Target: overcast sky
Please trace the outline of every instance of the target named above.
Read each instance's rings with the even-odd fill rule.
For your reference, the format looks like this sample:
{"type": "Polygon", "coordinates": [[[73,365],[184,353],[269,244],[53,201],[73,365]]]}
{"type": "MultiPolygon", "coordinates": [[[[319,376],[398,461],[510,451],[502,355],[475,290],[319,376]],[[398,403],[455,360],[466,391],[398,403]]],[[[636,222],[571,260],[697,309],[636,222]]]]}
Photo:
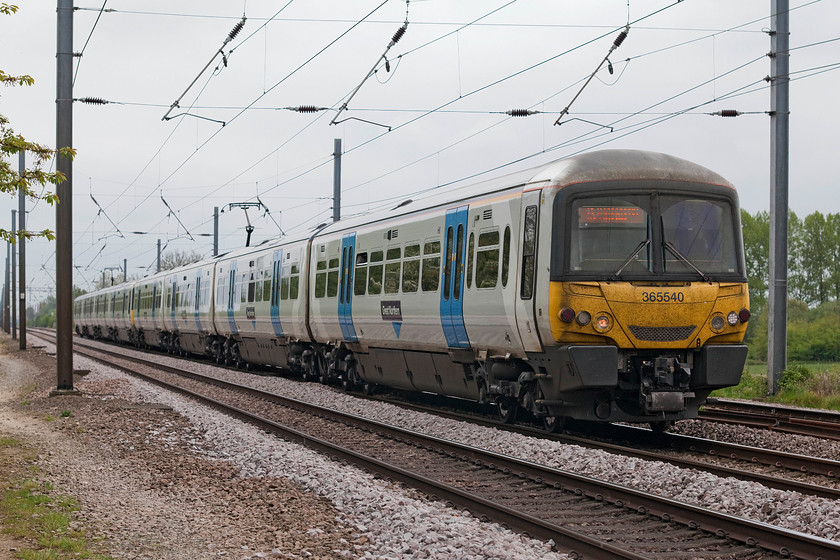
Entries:
{"type": "MultiPolygon", "coordinates": [[[[343,140],[342,216],[392,205],[432,187],[452,188],[463,178],[476,180],[546,163],[586,150],[628,148],[665,152],[703,164],[733,181],[740,193],[742,207],[752,213],[769,209],[770,153],[769,29],[771,0],[493,0],[425,0],[217,1],[108,0],[100,18],[101,0],[76,0],[74,50],[78,53],[74,98],[104,98],[110,105],[74,104],[74,146],[79,152],[73,166],[74,283],[88,290],[106,267],[120,267],[127,258],[129,277],[154,271],[157,239],[168,249],[212,254],[212,208],[259,199],[271,212],[250,210],[254,244],[271,237],[302,232],[331,219],[334,138],[343,140]],[[602,68],[557,127],[554,122],[630,21],[629,37],[610,56],[614,74],[602,68]],[[407,32],[387,53],[390,73],[380,58],[407,16],[407,32]],[[238,35],[218,52],[245,11],[246,23],[238,35]],[[734,119],[708,115],[724,108],[746,113],[734,119]],[[313,114],[283,109],[301,105],[328,109],[313,114]],[[514,108],[540,112],[524,118],[503,114],[514,108]],[[195,79],[168,121],[161,118],[195,79]],[[360,84],[346,111],[337,111],[360,84]],[[376,63],[377,73],[361,84],[376,63]]],[[[791,109],[790,208],[799,215],[840,211],[836,166],[840,120],[835,102],[840,83],[840,4],[835,0],[791,0],[791,109]]],[[[11,74],[31,74],[36,85],[0,90],[0,110],[27,139],[55,146],[55,1],[17,0],[18,14],[0,17],[0,68],[11,74]]],[[[54,290],[55,244],[40,240],[26,245],[31,304],[54,290]]],[[[246,218],[241,208],[220,215],[220,252],[244,246],[246,218]]],[[[30,229],[55,228],[55,210],[43,203],[28,204],[30,229]]],[[[7,230],[17,199],[0,196],[0,219],[7,230]]]]}

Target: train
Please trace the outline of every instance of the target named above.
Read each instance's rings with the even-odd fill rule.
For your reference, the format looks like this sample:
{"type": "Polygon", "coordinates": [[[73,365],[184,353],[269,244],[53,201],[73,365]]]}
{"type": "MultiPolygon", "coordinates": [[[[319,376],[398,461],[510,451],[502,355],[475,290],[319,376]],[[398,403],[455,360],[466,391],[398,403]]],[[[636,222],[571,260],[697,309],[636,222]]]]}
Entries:
{"type": "Polygon", "coordinates": [[[571,420],[642,423],[661,431],[680,419],[694,418],[712,390],[738,384],[748,354],[743,340],[750,314],[738,195],[731,183],[703,166],[663,153],[623,149],[586,152],[534,168],[451,189],[435,189],[383,211],[323,224],[304,234],[284,236],[77,297],[73,306],[77,334],[180,354],[196,354],[243,368],[271,366],[311,379],[371,393],[381,386],[403,391],[431,393],[493,405],[504,422],[527,412],[554,432],[571,420]]]}

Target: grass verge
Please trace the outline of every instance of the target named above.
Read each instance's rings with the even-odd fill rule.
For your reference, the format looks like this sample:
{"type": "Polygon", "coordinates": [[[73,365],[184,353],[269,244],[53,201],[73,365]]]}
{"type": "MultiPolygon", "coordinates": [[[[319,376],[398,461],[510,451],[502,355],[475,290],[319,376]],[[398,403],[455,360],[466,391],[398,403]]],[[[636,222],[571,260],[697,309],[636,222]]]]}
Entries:
{"type": "Polygon", "coordinates": [[[5,489],[0,496],[0,517],[3,533],[23,544],[14,551],[15,557],[24,560],[62,560],[79,559],[112,560],[110,556],[93,551],[84,532],[72,526],[73,512],[78,511],[78,505],[74,499],[56,494],[52,485],[38,481],[34,475],[38,469],[30,465],[26,472],[15,466],[30,459],[29,452],[21,441],[14,438],[0,438],[0,467],[0,483],[5,489]]]}
{"type": "Polygon", "coordinates": [[[779,392],[772,396],[767,394],[767,375],[766,364],[751,364],[746,367],[739,385],[714,391],[711,396],[725,398],[741,398],[806,407],[840,411],[840,362],[805,362],[803,363],[791,363],[782,373],[779,392]]]}

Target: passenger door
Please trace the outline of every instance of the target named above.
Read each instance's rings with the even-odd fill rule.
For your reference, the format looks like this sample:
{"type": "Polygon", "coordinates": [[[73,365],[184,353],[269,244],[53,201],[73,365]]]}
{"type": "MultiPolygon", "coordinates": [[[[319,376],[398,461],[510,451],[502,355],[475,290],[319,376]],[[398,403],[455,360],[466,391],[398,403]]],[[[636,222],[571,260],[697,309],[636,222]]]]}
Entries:
{"type": "Polygon", "coordinates": [[[348,341],[354,342],[358,340],[354,326],[352,316],[353,279],[354,275],[355,255],[355,243],[356,233],[345,234],[342,240],[341,259],[339,282],[339,295],[338,306],[339,322],[343,338],[348,341]]]}
{"type": "Polygon", "coordinates": [[[270,310],[271,321],[274,332],[276,336],[280,337],[284,336],[279,314],[280,312],[282,263],[284,250],[280,249],[273,252],[272,280],[271,285],[270,310]]]}
{"type": "Polygon", "coordinates": [[[469,348],[470,346],[464,323],[463,314],[464,274],[465,265],[468,205],[446,211],[444,238],[444,260],[440,307],[441,322],[448,347],[453,348],[469,348]]]}

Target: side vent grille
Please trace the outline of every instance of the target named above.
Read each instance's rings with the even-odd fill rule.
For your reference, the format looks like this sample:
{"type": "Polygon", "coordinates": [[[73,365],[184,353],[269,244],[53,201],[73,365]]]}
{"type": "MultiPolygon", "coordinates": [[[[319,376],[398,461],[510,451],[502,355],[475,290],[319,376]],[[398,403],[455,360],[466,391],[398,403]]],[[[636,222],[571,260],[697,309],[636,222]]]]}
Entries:
{"type": "Polygon", "coordinates": [[[486,220],[491,220],[492,218],[492,209],[488,209],[483,211],[483,219],[486,220]]]}
{"type": "Polygon", "coordinates": [[[398,236],[398,229],[394,229],[388,231],[385,236],[386,239],[391,240],[396,239],[398,236]]]}

